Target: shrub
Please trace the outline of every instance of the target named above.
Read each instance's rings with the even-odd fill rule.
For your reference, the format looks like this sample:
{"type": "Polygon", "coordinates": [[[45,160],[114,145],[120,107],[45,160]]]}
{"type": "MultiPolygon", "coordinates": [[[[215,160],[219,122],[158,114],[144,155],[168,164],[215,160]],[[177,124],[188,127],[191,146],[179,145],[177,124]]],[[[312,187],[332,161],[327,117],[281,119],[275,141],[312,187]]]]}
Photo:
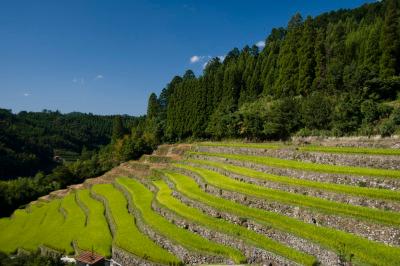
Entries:
{"type": "Polygon", "coordinates": [[[379,127],[379,132],[382,137],[388,137],[395,133],[395,129],[396,131],[396,126],[392,119],[386,119],[382,121],[379,127]]]}

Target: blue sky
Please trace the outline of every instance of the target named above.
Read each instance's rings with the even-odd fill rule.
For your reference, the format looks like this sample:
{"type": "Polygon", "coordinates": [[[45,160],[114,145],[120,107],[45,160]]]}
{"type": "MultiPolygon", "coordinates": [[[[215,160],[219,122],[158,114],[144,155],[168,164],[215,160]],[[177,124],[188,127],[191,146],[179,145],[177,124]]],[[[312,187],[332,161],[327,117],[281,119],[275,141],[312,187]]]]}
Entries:
{"type": "Polygon", "coordinates": [[[73,111],[90,112],[97,114],[125,114],[138,115],[145,114],[148,96],[152,91],[157,93],[176,75],[180,75],[189,68],[199,75],[208,57],[223,56],[234,47],[242,48],[245,44],[254,44],[264,40],[273,27],[286,26],[287,22],[294,13],[299,12],[305,17],[340,8],[352,8],[371,1],[363,0],[289,0],[269,1],[265,0],[243,1],[234,0],[194,1],[162,0],[158,1],[124,0],[2,0],[0,6],[0,106],[18,112],[22,110],[39,111],[44,109],[59,110],[64,113],[73,111]]]}

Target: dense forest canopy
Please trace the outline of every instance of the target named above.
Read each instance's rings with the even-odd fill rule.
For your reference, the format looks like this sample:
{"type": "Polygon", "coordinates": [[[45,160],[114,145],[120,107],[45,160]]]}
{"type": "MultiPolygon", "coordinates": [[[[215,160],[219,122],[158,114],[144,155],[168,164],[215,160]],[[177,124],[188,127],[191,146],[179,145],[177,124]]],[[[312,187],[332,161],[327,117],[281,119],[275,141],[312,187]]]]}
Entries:
{"type": "Polygon", "coordinates": [[[400,2],[396,0],[389,0],[365,5],[353,10],[340,10],[323,14],[314,18],[310,17],[304,18],[299,14],[295,14],[290,20],[286,28],[275,28],[267,38],[265,48],[260,51],[257,46],[247,46],[240,50],[235,48],[228,53],[223,61],[216,57],[209,61],[200,77],[196,77],[190,69],[182,77],[175,76],[157,98],[153,93],[150,97],[148,107],[149,120],[158,131],[155,137],[163,141],[175,141],[190,138],[244,138],[256,140],[275,139],[283,139],[293,134],[307,135],[308,134],[340,135],[359,134],[365,135],[380,134],[386,136],[395,133],[399,125],[398,99],[400,90],[400,2]]]}
{"type": "MultiPolygon", "coordinates": [[[[13,114],[10,110],[0,109],[0,179],[7,179],[22,176],[34,175],[39,170],[46,171],[51,170],[54,165],[53,157],[57,155],[62,157],[72,154],[80,155],[83,149],[88,150],[96,150],[101,146],[107,145],[110,141],[112,131],[113,121],[115,116],[103,116],[90,114],[76,113],[62,114],[58,111],[54,112],[46,110],[42,112],[21,112],[17,114],[13,114]]],[[[122,121],[127,129],[133,126],[136,118],[128,116],[123,116],[122,121]]]]}

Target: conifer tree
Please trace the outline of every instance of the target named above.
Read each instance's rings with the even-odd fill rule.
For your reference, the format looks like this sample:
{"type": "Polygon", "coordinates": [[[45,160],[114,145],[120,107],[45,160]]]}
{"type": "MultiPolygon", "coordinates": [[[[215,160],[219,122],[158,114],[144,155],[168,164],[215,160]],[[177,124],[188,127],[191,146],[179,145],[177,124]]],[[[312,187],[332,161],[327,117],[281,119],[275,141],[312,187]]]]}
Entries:
{"type": "Polygon", "coordinates": [[[299,73],[298,90],[299,94],[306,95],[310,94],[311,87],[315,76],[315,68],[314,47],[314,43],[315,31],[312,18],[308,16],[304,24],[304,27],[300,41],[300,46],[298,50],[299,51],[298,55],[299,65],[299,73]]]}
{"type": "Polygon", "coordinates": [[[315,78],[313,82],[313,88],[319,90],[324,88],[326,84],[326,58],[325,37],[325,28],[321,28],[317,30],[317,34],[315,42],[314,51],[316,62],[315,74],[315,78]]]}
{"type": "Polygon", "coordinates": [[[379,73],[379,61],[381,53],[380,50],[379,43],[381,27],[381,23],[379,19],[375,24],[371,26],[366,44],[364,59],[364,65],[366,69],[370,72],[371,77],[376,77],[379,73]]]}
{"type": "Polygon", "coordinates": [[[298,55],[297,51],[299,44],[300,36],[301,38],[302,18],[298,12],[295,16],[293,16],[288,25],[288,32],[283,42],[281,47],[277,64],[278,69],[279,73],[278,77],[275,83],[275,89],[277,96],[286,96],[295,95],[297,91],[298,83],[299,72],[298,63],[298,55]]]}
{"type": "Polygon", "coordinates": [[[399,12],[398,7],[397,0],[389,0],[385,3],[387,4],[386,9],[385,15],[384,24],[382,28],[381,40],[381,44],[382,54],[380,62],[380,77],[385,78],[390,77],[395,75],[398,73],[399,63],[400,46],[399,37],[399,12]]]}
{"type": "Polygon", "coordinates": [[[152,93],[149,98],[148,102],[147,113],[147,117],[150,119],[156,117],[158,113],[160,108],[159,103],[157,99],[157,97],[155,93],[152,93]]]}
{"type": "Polygon", "coordinates": [[[112,139],[114,141],[123,137],[124,133],[124,127],[122,121],[121,116],[115,116],[114,120],[113,121],[112,139]]]}

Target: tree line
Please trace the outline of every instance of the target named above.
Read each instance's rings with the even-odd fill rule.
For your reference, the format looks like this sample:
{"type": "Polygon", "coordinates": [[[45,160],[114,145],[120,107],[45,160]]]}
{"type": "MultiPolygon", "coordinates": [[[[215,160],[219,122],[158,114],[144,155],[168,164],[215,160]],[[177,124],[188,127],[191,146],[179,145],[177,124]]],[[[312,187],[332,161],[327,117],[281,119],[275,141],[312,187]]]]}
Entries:
{"type": "Polygon", "coordinates": [[[387,137],[399,130],[400,120],[399,102],[400,82],[400,20],[399,16],[400,0],[388,0],[361,6],[352,10],[340,10],[323,14],[314,18],[310,17],[303,19],[300,14],[295,14],[290,20],[286,28],[274,28],[266,39],[264,48],[260,51],[257,46],[246,46],[240,50],[236,48],[230,51],[222,61],[218,58],[214,58],[208,62],[202,74],[196,77],[190,69],[182,76],[175,76],[159,95],[152,94],[149,99],[147,117],[154,139],[159,142],[187,140],[191,138],[200,139],[244,138],[254,140],[285,139],[292,135],[326,135],[331,136],[380,134],[387,137]]]}

